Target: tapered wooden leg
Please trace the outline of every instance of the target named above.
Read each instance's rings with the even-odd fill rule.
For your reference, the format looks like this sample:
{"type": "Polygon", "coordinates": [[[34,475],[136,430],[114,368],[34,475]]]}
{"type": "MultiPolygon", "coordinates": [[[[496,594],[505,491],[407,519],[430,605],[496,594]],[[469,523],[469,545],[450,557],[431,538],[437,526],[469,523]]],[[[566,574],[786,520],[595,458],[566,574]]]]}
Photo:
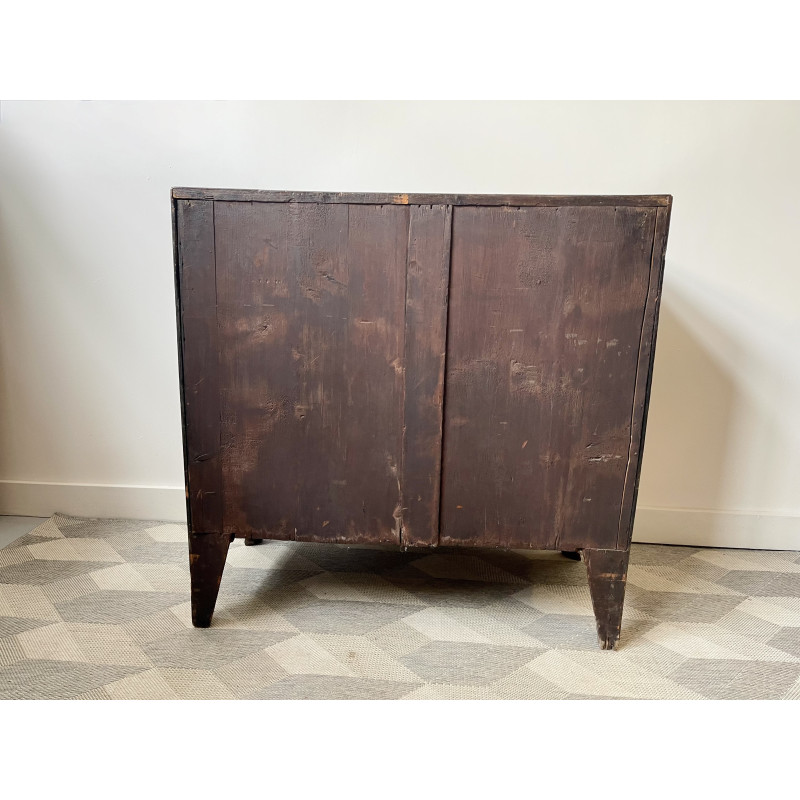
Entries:
{"type": "Polygon", "coordinates": [[[227,535],[213,533],[203,534],[189,533],[189,551],[190,565],[192,622],[195,627],[209,627],[217,598],[231,537],[227,535]]]}
{"type": "Polygon", "coordinates": [[[244,542],[245,546],[252,546],[260,544],[263,542],[263,539],[261,538],[245,537],[244,542]]]}
{"type": "Polygon", "coordinates": [[[598,637],[601,648],[605,650],[614,649],[620,634],[621,623],[629,557],[629,550],[584,549],[583,553],[587,567],[589,587],[597,626],[598,637]]]}

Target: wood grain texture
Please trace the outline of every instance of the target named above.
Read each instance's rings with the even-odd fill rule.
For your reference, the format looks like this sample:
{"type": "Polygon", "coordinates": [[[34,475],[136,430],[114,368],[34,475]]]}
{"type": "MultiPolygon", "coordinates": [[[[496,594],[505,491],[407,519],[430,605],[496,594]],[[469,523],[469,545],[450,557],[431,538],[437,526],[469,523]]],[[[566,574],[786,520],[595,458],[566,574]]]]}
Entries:
{"type": "Polygon", "coordinates": [[[440,543],[445,544],[574,550],[584,547],[616,547],[623,487],[631,436],[631,414],[656,212],[650,208],[573,206],[557,208],[454,208],[449,313],[440,543]]]}
{"type": "Polygon", "coordinates": [[[642,325],[631,425],[631,438],[616,547],[620,549],[628,548],[631,542],[641,469],[654,362],[657,331],[671,206],[657,209],[647,298],[642,325]]]}
{"type": "Polygon", "coordinates": [[[405,275],[409,209],[393,205],[297,204],[216,202],[217,283],[220,346],[224,355],[221,366],[221,409],[224,530],[237,536],[335,542],[400,543],[400,468],[402,456],[405,275]]]}
{"type": "Polygon", "coordinates": [[[402,521],[402,544],[412,546],[436,545],[438,541],[444,374],[452,208],[440,205],[410,207],[406,297],[404,448],[401,485],[403,496],[402,521]]]}
{"type": "Polygon", "coordinates": [[[189,532],[189,556],[191,587],[191,602],[192,622],[195,627],[209,627],[217,598],[231,538],[230,536],[216,533],[200,534],[189,532]]]}
{"type": "Polygon", "coordinates": [[[615,649],[620,633],[629,558],[629,550],[585,549],[582,554],[587,566],[587,574],[597,628],[598,638],[601,649],[608,650],[615,649]]]}
{"type": "Polygon", "coordinates": [[[174,252],[194,625],[210,625],[231,536],[244,537],[247,545],[270,539],[425,546],[462,545],[558,549],[585,559],[601,647],[614,648],[619,635],[650,390],[671,196],[554,196],[373,194],[175,189],[173,193],[174,252]]]}
{"type": "Polygon", "coordinates": [[[333,203],[383,205],[390,204],[404,205],[497,206],[542,206],[546,207],[569,206],[620,206],[649,207],[668,206],[672,200],[670,195],[623,195],[619,196],[599,195],[572,196],[552,195],[455,194],[305,192],[177,187],[172,189],[173,197],[189,199],[206,199],[223,201],[301,203],[333,203]]]}
{"type": "Polygon", "coordinates": [[[222,494],[220,457],[219,399],[214,230],[214,205],[212,201],[177,200],[175,210],[176,237],[177,241],[176,284],[179,299],[180,361],[185,433],[185,467],[187,479],[188,523],[190,531],[201,533],[219,533],[222,529],[222,494]]]}

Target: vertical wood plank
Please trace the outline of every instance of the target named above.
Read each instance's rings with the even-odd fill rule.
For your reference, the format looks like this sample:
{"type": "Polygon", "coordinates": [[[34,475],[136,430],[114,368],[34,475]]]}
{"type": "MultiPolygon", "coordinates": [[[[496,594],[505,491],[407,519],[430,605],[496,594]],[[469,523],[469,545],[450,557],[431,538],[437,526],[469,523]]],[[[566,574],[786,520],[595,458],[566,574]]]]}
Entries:
{"type": "Polygon", "coordinates": [[[405,274],[408,227],[408,207],[333,204],[221,203],[216,205],[217,269],[222,357],[221,390],[222,450],[225,531],[240,536],[335,542],[400,543],[405,274]]]}
{"type": "Polygon", "coordinates": [[[657,208],[647,301],[643,319],[632,416],[630,448],[618,530],[617,549],[627,549],[631,543],[639,484],[655,353],[656,340],[664,271],[666,248],[671,210],[671,197],[669,206],[657,208]]]}
{"type": "Polygon", "coordinates": [[[582,547],[615,548],[626,467],[631,438],[631,413],[655,222],[655,209],[620,207],[507,208],[454,208],[449,309],[442,503],[442,544],[573,549],[582,547]]]}
{"type": "Polygon", "coordinates": [[[441,205],[410,207],[407,271],[406,281],[404,449],[402,475],[403,506],[402,513],[402,543],[411,546],[437,545],[438,541],[444,376],[452,207],[441,205]]]}
{"type": "Polygon", "coordinates": [[[175,200],[177,245],[176,282],[178,293],[181,363],[181,382],[183,389],[184,449],[187,484],[189,530],[194,533],[220,533],[222,529],[222,499],[219,451],[220,444],[219,411],[218,350],[216,302],[214,223],[214,201],[190,200],[175,200]]]}

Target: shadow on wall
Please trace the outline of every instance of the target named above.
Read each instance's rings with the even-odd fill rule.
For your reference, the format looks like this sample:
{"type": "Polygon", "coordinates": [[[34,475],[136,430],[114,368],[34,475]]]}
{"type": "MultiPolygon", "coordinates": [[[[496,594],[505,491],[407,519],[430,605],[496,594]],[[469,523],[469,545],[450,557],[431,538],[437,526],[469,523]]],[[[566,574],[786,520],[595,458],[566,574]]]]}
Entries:
{"type": "MultiPolygon", "coordinates": [[[[15,164],[12,153],[4,153],[5,204],[0,211],[0,294],[2,301],[0,340],[0,480],[62,481],[65,474],[75,475],[76,482],[85,479],[85,473],[112,474],[121,457],[113,413],[107,401],[110,387],[126,387],[125,397],[114,399],[133,405],[147,402],[130,371],[128,353],[119,351],[122,324],[119,311],[124,305],[106,283],[94,277],[76,241],[48,213],[48,201],[58,208],[57,200],[37,198],[23,180],[25,164],[15,164]],[[28,463],[21,465],[14,456],[22,454],[28,463]],[[20,245],[26,235],[30,243],[23,249],[20,245]],[[80,312],[90,307],[91,319],[80,312]]],[[[135,345],[135,332],[127,339],[135,345]]],[[[118,266],[108,263],[109,272],[118,266]]]]}
{"type": "Polygon", "coordinates": [[[643,507],[778,512],[797,513],[800,481],[800,417],[794,410],[800,408],[800,331],[763,309],[754,299],[741,296],[669,264],[661,312],[639,504],[643,507]]]}

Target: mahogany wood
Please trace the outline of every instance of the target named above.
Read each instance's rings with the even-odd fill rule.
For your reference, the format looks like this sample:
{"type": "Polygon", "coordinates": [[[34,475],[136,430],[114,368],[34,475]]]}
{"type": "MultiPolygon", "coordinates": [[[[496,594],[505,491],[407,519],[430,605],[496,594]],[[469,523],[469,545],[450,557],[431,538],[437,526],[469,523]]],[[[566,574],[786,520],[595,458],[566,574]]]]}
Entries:
{"type": "Polygon", "coordinates": [[[454,212],[448,340],[441,544],[572,550],[582,547],[616,547],[622,497],[631,440],[631,418],[656,214],[650,207],[455,208],[454,212]]]}
{"type": "Polygon", "coordinates": [[[614,649],[620,634],[621,623],[629,557],[629,550],[585,549],[582,554],[586,563],[591,597],[596,620],[599,644],[602,649],[614,649]]]}
{"type": "Polygon", "coordinates": [[[646,422],[671,196],[563,196],[358,194],[195,189],[172,190],[179,347],[194,621],[201,626],[210,622],[231,536],[253,545],[263,539],[400,545],[404,547],[467,546],[552,549],[584,554],[602,647],[614,647],[618,637],[646,422]]]}

